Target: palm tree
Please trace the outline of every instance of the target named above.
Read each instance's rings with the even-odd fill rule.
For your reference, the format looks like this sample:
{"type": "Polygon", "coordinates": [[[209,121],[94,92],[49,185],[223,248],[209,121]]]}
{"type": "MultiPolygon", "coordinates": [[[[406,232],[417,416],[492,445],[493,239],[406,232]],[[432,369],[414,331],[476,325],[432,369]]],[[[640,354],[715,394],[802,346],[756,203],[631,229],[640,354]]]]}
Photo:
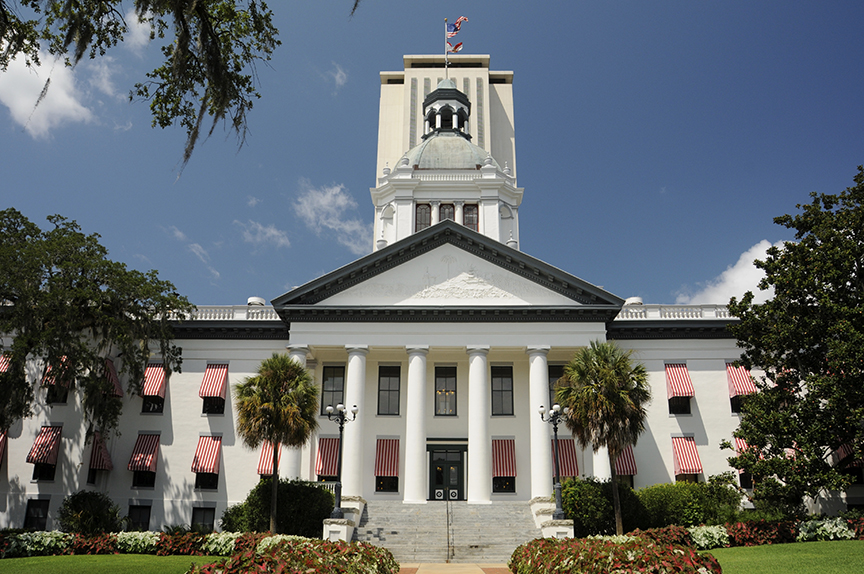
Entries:
{"type": "Polygon", "coordinates": [[[318,389],[306,369],[298,362],[285,354],[274,353],[271,357],[262,361],[255,376],[247,378],[244,382],[236,386],[235,397],[238,416],[237,431],[245,444],[255,450],[265,441],[274,444],[271,481],[270,531],[276,533],[277,492],[279,479],[278,466],[279,445],[283,444],[292,447],[299,447],[305,444],[317,427],[318,389]]]}
{"type": "Polygon", "coordinates": [[[645,366],[631,363],[631,351],[624,351],[613,342],[603,342],[591,341],[590,347],[579,350],[569,364],[565,366],[563,375],[556,384],[556,399],[561,406],[569,408],[565,422],[583,449],[590,444],[595,453],[602,447],[607,447],[612,475],[612,488],[617,534],[623,534],[623,530],[617,476],[615,465],[620,454],[629,446],[635,445],[639,435],[643,432],[646,415],[645,409],[651,398],[645,366]]]}

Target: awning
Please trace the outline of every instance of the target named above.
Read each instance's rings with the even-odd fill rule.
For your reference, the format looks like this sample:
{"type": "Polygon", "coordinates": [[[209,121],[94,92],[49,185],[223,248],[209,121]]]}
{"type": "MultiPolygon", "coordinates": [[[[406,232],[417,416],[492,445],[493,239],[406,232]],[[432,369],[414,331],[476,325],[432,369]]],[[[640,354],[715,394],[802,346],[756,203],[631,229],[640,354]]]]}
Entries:
{"type": "Polygon", "coordinates": [[[493,463],[492,474],[493,477],[513,477],[517,476],[516,470],[515,453],[515,441],[512,439],[492,439],[492,459],[493,463]]]}
{"type": "Polygon", "coordinates": [[[672,437],[672,442],[674,458],[674,469],[675,475],[688,474],[697,474],[702,473],[702,468],[695,442],[694,437],[672,437]]]}
{"type": "Polygon", "coordinates": [[[665,364],[667,387],[667,392],[668,398],[679,397],[693,397],[695,394],[687,369],[686,364],[665,364]]]}
{"type": "Polygon", "coordinates": [[[228,364],[207,364],[201,386],[199,390],[199,397],[203,398],[208,397],[216,397],[225,399],[228,374],[228,364]]]}
{"type": "MultiPolygon", "coordinates": [[[[836,450],[837,460],[838,464],[842,460],[852,455],[853,451],[852,447],[848,444],[843,444],[836,450]]],[[[864,466],[864,460],[856,459],[846,466],[849,467],[860,467],[864,466]]]]}
{"type": "Polygon", "coordinates": [[[159,445],[160,435],[156,434],[139,434],[132,453],[128,466],[128,470],[133,471],[144,471],[155,472],[157,467],[157,456],[159,445]]]}
{"type": "Polygon", "coordinates": [[[615,465],[616,475],[625,475],[632,476],[637,474],[637,469],[633,452],[631,445],[627,445],[625,449],[621,452],[616,461],[615,465]]]}
{"type": "MultiPolygon", "coordinates": [[[[52,365],[48,363],[42,380],[42,386],[50,386],[56,384],[56,378],[55,374],[52,374],[52,365]]],[[[65,387],[68,387],[69,382],[65,372],[66,355],[61,358],[61,366],[59,370],[61,371],[61,379],[60,384],[65,387]]]]}
{"type": "Polygon", "coordinates": [[[117,397],[123,397],[124,393],[114,364],[111,359],[106,359],[106,371],[108,382],[113,385],[113,395],[117,397]]]}
{"type": "MultiPolygon", "coordinates": [[[[257,474],[264,476],[272,476],[273,451],[273,445],[269,442],[265,441],[262,445],[257,468],[257,474]]],[[[278,460],[281,466],[281,456],[282,452],[281,445],[277,445],[278,451],[278,460]]]]}
{"type": "Polygon", "coordinates": [[[45,464],[56,465],[59,451],[62,426],[44,426],[43,425],[25,462],[33,464],[45,464]]]}
{"type": "MultiPolygon", "coordinates": [[[[578,468],[578,463],[574,438],[572,439],[558,439],[559,458],[560,477],[576,477],[579,475],[578,468]]],[[[553,438],[552,443],[553,468],[553,474],[555,471],[554,461],[555,449],[555,442],[553,438]]]]}
{"type": "Polygon", "coordinates": [[[378,477],[397,477],[399,466],[399,439],[377,439],[375,466],[374,476],[378,477]]]}
{"type": "Polygon", "coordinates": [[[757,390],[748,370],[742,366],[736,366],[731,363],[727,363],[726,366],[730,397],[745,395],[757,392],[757,390]]]}
{"type": "Polygon", "coordinates": [[[97,430],[94,434],[92,445],[89,469],[100,470],[113,470],[113,464],[109,453],[99,432],[97,430]]]}
{"type": "Polygon", "coordinates": [[[0,354],[0,372],[6,372],[8,369],[10,361],[8,355],[2,354],[0,354]]]}
{"type": "Polygon", "coordinates": [[[219,470],[222,436],[200,436],[198,442],[191,469],[195,473],[203,473],[218,474],[219,470]]]}
{"type": "Polygon", "coordinates": [[[163,398],[165,397],[165,375],[162,363],[151,363],[146,366],[144,384],[142,389],[141,396],[157,396],[163,398]]]}
{"type": "Polygon", "coordinates": [[[316,474],[319,476],[338,476],[338,467],[337,462],[339,442],[339,438],[319,438],[318,450],[316,460],[316,474]]]}

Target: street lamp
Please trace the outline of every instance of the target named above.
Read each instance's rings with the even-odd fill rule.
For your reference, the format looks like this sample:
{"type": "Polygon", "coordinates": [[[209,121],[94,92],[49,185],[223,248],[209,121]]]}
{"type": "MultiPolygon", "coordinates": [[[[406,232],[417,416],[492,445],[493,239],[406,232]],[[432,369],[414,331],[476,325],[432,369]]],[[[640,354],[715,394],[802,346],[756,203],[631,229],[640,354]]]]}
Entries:
{"type": "Polygon", "coordinates": [[[538,410],[542,421],[551,423],[553,427],[554,443],[554,469],[555,473],[554,480],[554,484],[555,508],[552,516],[554,520],[563,520],[565,516],[562,505],[562,498],[560,478],[559,455],[558,428],[561,418],[569,412],[569,409],[565,407],[562,412],[560,405],[555,403],[546,417],[547,409],[542,404],[538,410]]]}
{"type": "Polygon", "coordinates": [[[340,519],[344,518],[344,513],[341,507],[341,491],[342,485],[341,481],[342,465],[342,444],[344,426],[346,422],[350,422],[355,420],[359,408],[355,404],[350,410],[352,416],[350,419],[346,418],[346,407],[341,403],[336,406],[334,414],[334,408],[331,404],[326,407],[325,411],[329,420],[337,422],[339,429],[339,440],[337,454],[337,480],[335,486],[335,505],[331,515],[331,519],[340,519]]]}

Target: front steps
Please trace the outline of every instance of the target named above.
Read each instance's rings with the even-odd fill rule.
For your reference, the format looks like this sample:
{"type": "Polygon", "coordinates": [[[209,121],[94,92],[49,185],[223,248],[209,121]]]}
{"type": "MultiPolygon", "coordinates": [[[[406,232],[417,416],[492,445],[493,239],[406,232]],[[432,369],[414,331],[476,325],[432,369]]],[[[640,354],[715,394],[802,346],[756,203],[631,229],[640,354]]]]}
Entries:
{"type": "Polygon", "coordinates": [[[527,502],[497,502],[487,505],[469,505],[466,501],[446,502],[429,502],[425,504],[404,504],[400,501],[377,501],[367,503],[354,534],[354,539],[387,548],[400,563],[507,563],[513,551],[520,544],[541,536],[527,502]]]}

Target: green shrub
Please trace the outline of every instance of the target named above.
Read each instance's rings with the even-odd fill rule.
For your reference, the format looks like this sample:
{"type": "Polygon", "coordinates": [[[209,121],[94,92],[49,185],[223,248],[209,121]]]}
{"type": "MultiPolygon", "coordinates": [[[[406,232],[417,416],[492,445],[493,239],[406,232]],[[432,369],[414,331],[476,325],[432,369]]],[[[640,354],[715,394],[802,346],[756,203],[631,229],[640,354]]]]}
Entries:
{"type": "Polygon", "coordinates": [[[235,549],[235,542],[241,535],[241,533],[226,532],[208,534],[201,546],[201,550],[205,555],[222,556],[228,556],[234,553],[235,549]]]}
{"type": "Polygon", "coordinates": [[[509,562],[510,570],[517,574],[606,574],[612,572],[619,574],[632,574],[648,572],[672,572],[684,574],[719,574],[721,570],[719,563],[710,554],[700,555],[694,549],[680,546],[659,544],[641,537],[621,544],[610,541],[585,539],[560,539],[542,538],[522,545],[515,550],[509,562]]]}
{"type": "Polygon", "coordinates": [[[123,532],[117,533],[117,550],[122,553],[139,554],[156,554],[157,550],[157,545],[160,539],[161,533],[149,531],[147,532],[123,532]]]}
{"type": "Polygon", "coordinates": [[[116,532],[122,529],[121,510],[108,495],[100,492],[83,490],[65,497],[58,511],[57,518],[61,531],[87,536],[91,536],[108,532],[116,532]]]}
{"type": "Polygon", "coordinates": [[[797,521],[752,521],[750,522],[741,522],[725,525],[729,538],[730,546],[757,546],[762,545],[795,542],[797,521]]]}
{"type": "Polygon", "coordinates": [[[689,547],[693,546],[693,541],[688,530],[682,526],[670,525],[665,527],[659,528],[647,529],[643,531],[637,529],[628,534],[631,536],[643,538],[654,542],[661,545],[676,545],[689,547]]]}
{"type": "Polygon", "coordinates": [[[6,546],[3,557],[9,558],[38,556],[45,556],[65,554],[68,550],[74,537],[70,534],[57,531],[37,531],[12,534],[6,537],[6,546]]]}
{"type": "MultiPolygon", "coordinates": [[[[588,478],[566,479],[562,487],[562,505],[566,516],[574,521],[574,536],[581,537],[592,535],[613,534],[615,530],[615,521],[611,480],[601,481],[593,477],[588,478]]],[[[628,486],[619,484],[619,495],[621,504],[623,525],[625,532],[641,526],[645,521],[643,507],[633,490],[628,486]]]]}
{"type": "Polygon", "coordinates": [[[689,526],[704,524],[713,525],[734,521],[738,515],[742,494],[730,484],[732,474],[726,473],[721,475],[710,477],[709,483],[689,483],[685,482],[656,484],[639,490],[635,493],[644,507],[647,515],[646,527],[658,528],[674,524],[689,526]]]}
{"type": "Polygon", "coordinates": [[[798,542],[818,540],[848,540],[856,537],[855,531],[851,529],[847,520],[837,517],[838,518],[803,521],[798,526],[798,534],[796,538],[798,542]]]}
{"type": "Polygon", "coordinates": [[[715,548],[729,547],[729,538],[725,526],[716,525],[714,526],[696,526],[688,529],[691,537],[696,548],[700,550],[709,550],[715,548]]]}
{"type": "MultiPolygon", "coordinates": [[[[311,538],[321,538],[323,530],[322,521],[329,517],[334,505],[333,494],[314,483],[302,481],[289,481],[284,479],[279,482],[277,498],[277,529],[279,533],[296,535],[311,538]]],[[[244,502],[230,507],[223,513],[221,524],[222,530],[248,532],[265,532],[269,531],[271,490],[270,477],[263,479],[252,489],[244,502]]]]}

